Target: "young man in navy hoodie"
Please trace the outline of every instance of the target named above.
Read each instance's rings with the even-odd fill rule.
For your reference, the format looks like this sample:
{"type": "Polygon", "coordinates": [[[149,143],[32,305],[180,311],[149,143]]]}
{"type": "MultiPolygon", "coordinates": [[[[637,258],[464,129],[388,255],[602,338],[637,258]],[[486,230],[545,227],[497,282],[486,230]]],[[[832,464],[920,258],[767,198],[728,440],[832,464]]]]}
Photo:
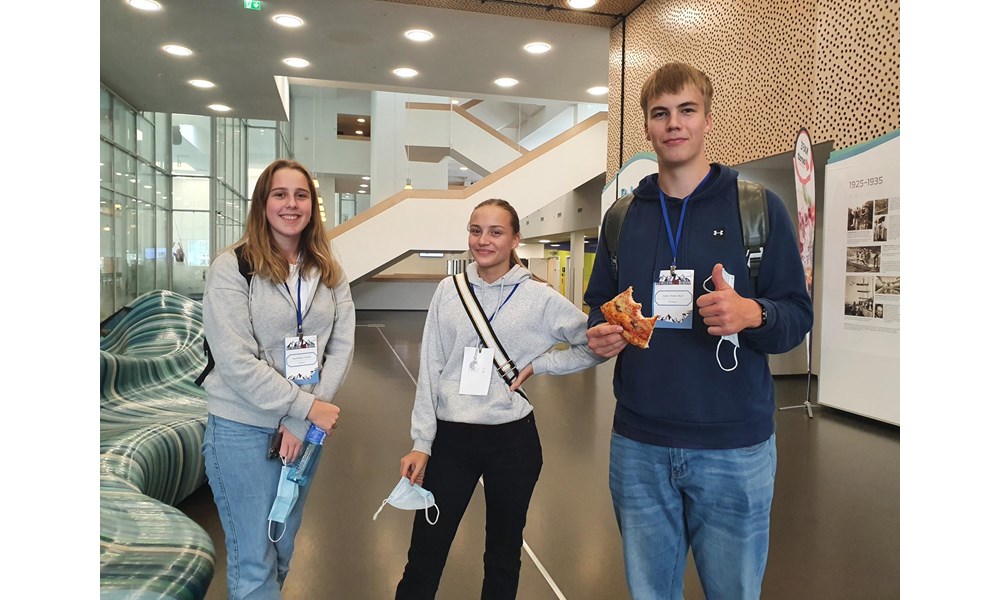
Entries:
{"type": "Polygon", "coordinates": [[[799,344],[812,326],[813,314],[792,222],[780,198],[768,191],[769,235],[756,282],[751,281],[744,249],[737,196],[737,171],[708,160],[704,140],[712,129],[712,84],[703,72],[686,64],[668,63],[646,80],[641,92],[645,134],[658,158],[658,173],[647,176],[639,184],[619,237],[616,277],[602,230],[585,300],[590,310],[588,336],[590,349],[602,357],[617,357],[612,386],[617,400],[611,441],[609,486],[622,539],[628,585],[634,600],[681,600],[688,548],[693,552],[701,584],[709,600],[759,599],[768,549],[769,519],[776,467],[773,383],[766,355],[789,351],[799,344]],[[618,326],[607,323],[598,307],[630,286],[645,316],[660,315],[648,349],[627,345],[618,326]],[[660,280],[684,282],[675,286],[660,280]]]}

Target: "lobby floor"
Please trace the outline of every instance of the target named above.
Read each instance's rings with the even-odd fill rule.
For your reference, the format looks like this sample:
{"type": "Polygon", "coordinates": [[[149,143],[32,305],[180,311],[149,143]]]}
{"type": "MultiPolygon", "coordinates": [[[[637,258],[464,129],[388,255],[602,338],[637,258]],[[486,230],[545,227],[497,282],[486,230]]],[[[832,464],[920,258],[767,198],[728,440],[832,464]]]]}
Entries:
{"type": "MultiPolygon", "coordinates": [[[[342,410],[339,428],[328,441],[307,505],[283,599],[287,600],[342,599],[390,599],[405,564],[413,514],[387,505],[375,522],[371,517],[399,479],[399,459],[410,450],[409,427],[425,312],[359,311],[354,363],[336,402],[342,410]]],[[[767,600],[886,600],[900,597],[899,428],[819,405],[810,420],[804,410],[776,411],[778,467],[772,517],[770,550],[762,597],[767,600]]],[[[611,387],[613,360],[596,368],[567,376],[535,376],[526,385],[534,406],[545,462],[532,501],[525,530],[519,599],[604,600],[628,599],[618,532],[608,490],[608,450],[614,403],[611,387]]],[[[485,510],[481,485],[471,501],[455,540],[437,597],[441,600],[467,600],[479,597],[485,534],[485,510]]],[[[206,599],[225,600],[225,541],[207,483],[178,507],[208,531],[216,546],[216,572],[206,599]]],[[[776,377],[778,406],[801,405],[806,393],[806,376],[776,377]]],[[[698,600],[705,598],[690,557],[685,582],[685,599],[698,600]]],[[[813,379],[812,403],[822,402],[813,379]]]]}

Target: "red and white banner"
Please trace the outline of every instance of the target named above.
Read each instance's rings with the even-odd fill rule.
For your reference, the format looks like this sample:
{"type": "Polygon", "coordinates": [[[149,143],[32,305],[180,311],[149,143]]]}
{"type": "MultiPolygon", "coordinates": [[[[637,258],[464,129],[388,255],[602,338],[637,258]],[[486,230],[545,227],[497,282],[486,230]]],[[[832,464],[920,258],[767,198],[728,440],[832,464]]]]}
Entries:
{"type": "Polygon", "coordinates": [[[808,291],[811,297],[813,290],[814,243],[816,217],[815,200],[815,169],[811,141],[806,129],[802,127],[797,136],[793,153],[793,164],[796,181],[796,194],[797,200],[799,248],[808,291]]]}

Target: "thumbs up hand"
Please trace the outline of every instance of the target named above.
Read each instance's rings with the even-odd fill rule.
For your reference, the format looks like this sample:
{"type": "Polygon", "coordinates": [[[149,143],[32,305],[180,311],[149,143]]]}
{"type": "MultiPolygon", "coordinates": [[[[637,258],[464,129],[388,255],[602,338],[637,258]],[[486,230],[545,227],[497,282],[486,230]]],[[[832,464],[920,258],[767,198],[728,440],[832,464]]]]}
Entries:
{"type": "Polygon", "coordinates": [[[714,285],[714,289],[718,292],[725,290],[731,290],[733,289],[726,280],[723,274],[723,266],[718,262],[714,267],[712,273],[712,280],[714,285]]]}
{"type": "Polygon", "coordinates": [[[726,281],[723,275],[723,265],[718,263],[713,268],[711,277],[715,291],[701,295],[696,302],[701,316],[708,328],[708,334],[722,336],[740,332],[745,329],[760,326],[762,320],[760,306],[756,301],[740,296],[726,281]]]}

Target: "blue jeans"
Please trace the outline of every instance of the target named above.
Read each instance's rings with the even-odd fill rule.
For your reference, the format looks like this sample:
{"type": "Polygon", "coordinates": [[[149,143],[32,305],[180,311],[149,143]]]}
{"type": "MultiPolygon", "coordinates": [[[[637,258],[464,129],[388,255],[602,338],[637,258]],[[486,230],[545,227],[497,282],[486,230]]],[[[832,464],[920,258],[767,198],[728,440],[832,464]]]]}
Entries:
{"type": "Polygon", "coordinates": [[[622,537],[627,581],[633,600],[683,600],[683,585],[688,549],[692,550],[699,577],[708,600],[746,600],[759,598],[768,550],[769,522],[776,467],[775,436],[751,447],[722,450],[705,450],[664,447],[641,443],[614,433],[611,440],[609,483],[617,521],[622,537]]]}
{"type": "Polygon", "coordinates": [[[270,436],[276,429],[246,425],[209,414],[202,450],[205,458],[206,472],[218,510],[226,541],[228,598],[246,600],[281,599],[280,590],[287,575],[294,545],[294,539],[302,520],[303,508],[309,485],[300,489],[298,499],[287,520],[283,535],[280,524],[275,522],[271,536],[279,542],[270,542],[268,530],[268,517],[275,497],[282,465],[280,459],[270,460],[266,458],[270,436]]]}

